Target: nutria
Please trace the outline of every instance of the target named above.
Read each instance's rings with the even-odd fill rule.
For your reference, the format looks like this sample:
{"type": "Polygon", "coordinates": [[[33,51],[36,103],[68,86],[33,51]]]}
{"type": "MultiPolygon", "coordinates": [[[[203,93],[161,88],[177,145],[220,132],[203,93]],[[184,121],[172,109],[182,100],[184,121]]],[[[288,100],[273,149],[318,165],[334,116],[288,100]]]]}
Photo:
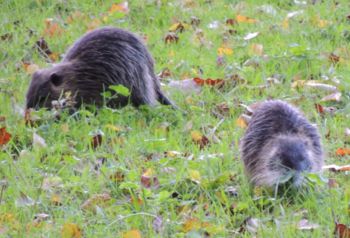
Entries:
{"type": "Polygon", "coordinates": [[[271,100],[261,103],[254,112],[244,136],[241,141],[240,150],[246,173],[253,185],[272,187],[283,183],[289,180],[294,186],[298,187],[304,182],[303,175],[304,172],[319,172],[323,164],[323,152],[319,134],[317,128],[308,121],[299,110],[285,102],[278,100],[271,100]]]}
{"type": "Polygon", "coordinates": [[[130,93],[130,97],[119,95],[107,101],[107,105],[113,107],[119,107],[124,106],[130,101],[135,107],[144,104],[154,106],[158,100],[161,104],[169,105],[173,105],[171,101],[161,92],[159,80],[154,73],[154,65],[152,57],[145,46],[137,36],[125,30],[112,27],[105,27],[89,32],[76,41],[73,45],[67,52],[61,63],[59,63],[50,68],[41,70],[34,73],[26,97],[26,108],[52,107],[52,102],[62,98],[68,91],[74,99],[74,107],[79,107],[83,104],[94,104],[97,106],[102,106],[104,102],[104,98],[101,94],[105,91],[109,90],[109,86],[121,84],[129,89],[130,93]]]}

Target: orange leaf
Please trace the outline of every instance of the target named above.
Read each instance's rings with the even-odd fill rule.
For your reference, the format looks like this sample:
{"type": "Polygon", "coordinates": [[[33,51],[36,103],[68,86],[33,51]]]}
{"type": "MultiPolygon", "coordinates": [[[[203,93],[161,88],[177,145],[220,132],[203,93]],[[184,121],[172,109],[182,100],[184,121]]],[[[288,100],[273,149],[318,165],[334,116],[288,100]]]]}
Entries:
{"type": "Polygon", "coordinates": [[[128,3],[127,1],[122,3],[116,4],[112,4],[112,5],[109,10],[109,14],[114,14],[112,13],[117,12],[127,13],[129,12],[128,3]]]}
{"type": "Polygon", "coordinates": [[[122,238],[141,238],[141,232],[139,230],[135,229],[131,230],[130,230],[126,232],[125,231],[122,235],[122,238]]]}
{"type": "Polygon", "coordinates": [[[49,18],[45,20],[45,26],[46,24],[43,35],[46,35],[50,37],[58,36],[62,35],[63,31],[63,30],[57,22],[53,22],[55,21],[51,18],[49,18]]]}
{"type": "Polygon", "coordinates": [[[210,79],[193,78],[193,81],[197,84],[202,86],[203,85],[209,85],[211,86],[218,85],[220,86],[224,84],[224,80],[220,79],[212,79],[208,78],[210,79]]]}
{"type": "Polygon", "coordinates": [[[9,142],[11,138],[11,134],[6,131],[6,127],[2,127],[1,129],[0,127],[0,145],[4,145],[8,143],[9,142]]]}
{"type": "Polygon", "coordinates": [[[247,128],[248,124],[247,120],[242,116],[240,116],[236,121],[236,125],[239,126],[239,127],[244,129],[247,128]]]}
{"type": "Polygon", "coordinates": [[[256,23],[257,21],[258,20],[245,16],[241,15],[237,15],[236,17],[236,21],[239,23],[256,23]]]}
{"type": "Polygon", "coordinates": [[[350,155],[350,149],[348,148],[338,148],[336,151],[336,155],[339,156],[341,156],[350,155]]]}
{"type": "Polygon", "coordinates": [[[78,226],[78,225],[71,223],[67,223],[62,226],[61,234],[62,238],[78,238],[82,237],[81,230],[78,226]]]}

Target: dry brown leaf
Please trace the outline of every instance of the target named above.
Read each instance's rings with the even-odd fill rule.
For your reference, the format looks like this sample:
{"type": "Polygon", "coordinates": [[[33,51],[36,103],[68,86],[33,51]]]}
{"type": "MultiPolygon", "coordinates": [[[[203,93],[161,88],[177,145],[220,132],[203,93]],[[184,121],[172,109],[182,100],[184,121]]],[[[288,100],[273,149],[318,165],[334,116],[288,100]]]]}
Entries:
{"type": "Polygon", "coordinates": [[[158,188],[159,186],[159,181],[157,177],[156,178],[155,173],[153,169],[149,168],[142,174],[141,179],[141,184],[146,188],[158,188]]]}
{"type": "Polygon", "coordinates": [[[200,149],[202,149],[210,144],[210,142],[208,138],[200,132],[198,131],[191,131],[191,135],[192,141],[199,145],[200,147],[200,149]]]}
{"type": "Polygon", "coordinates": [[[337,238],[350,238],[350,227],[346,226],[347,225],[341,224],[336,222],[335,225],[335,229],[334,234],[335,234],[337,238]]]}
{"type": "Polygon", "coordinates": [[[176,33],[172,32],[169,32],[164,38],[165,43],[167,44],[174,43],[178,43],[179,39],[179,38],[176,33]]]}

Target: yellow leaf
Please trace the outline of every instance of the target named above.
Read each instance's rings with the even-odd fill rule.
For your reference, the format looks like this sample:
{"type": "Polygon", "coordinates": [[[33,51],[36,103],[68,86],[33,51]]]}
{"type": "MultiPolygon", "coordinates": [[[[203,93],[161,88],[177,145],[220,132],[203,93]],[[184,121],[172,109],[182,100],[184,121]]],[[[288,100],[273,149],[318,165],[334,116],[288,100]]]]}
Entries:
{"type": "Polygon", "coordinates": [[[63,225],[61,232],[61,237],[64,238],[78,238],[82,237],[81,230],[76,224],[71,223],[67,223],[63,225]]]}
{"type": "Polygon", "coordinates": [[[116,4],[112,4],[112,5],[109,10],[109,14],[114,14],[112,13],[117,12],[127,13],[129,12],[128,3],[127,1],[122,3],[116,4]]]}
{"type": "Polygon", "coordinates": [[[289,19],[287,17],[283,20],[282,25],[282,26],[284,29],[288,29],[289,27],[289,19]]]}
{"type": "Polygon", "coordinates": [[[57,194],[53,194],[51,197],[51,203],[55,204],[53,205],[57,205],[61,204],[61,197],[57,194]]]}
{"type": "Polygon", "coordinates": [[[193,141],[198,142],[200,142],[201,141],[203,136],[201,132],[197,131],[191,131],[191,136],[193,141]]]}
{"type": "Polygon", "coordinates": [[[219,56],[220,54],[220,56],[227,55],[231,55],[233,54],[233,50],[230,48],[220,47],[222,48],[218,48],[217,52],[219,56]]]}
{"type": "Polygon", "coordinates": [[[186,233],[192,230],[197,230],[201,228],[202,224],[202,222],[196,218],[190,218],[184,222],[182,230],[186,233]]]}
{"type": "Polygon", "coordinates": [[[120,132],[124,131],[124,128],[120,127],[121,126],[117,126],[110,124],[106,125],[106,127],[110,129],[111,129],[111,130],[116,132],[120,132]]]}
{"type": "Polygon", "coordinates": [[[307,80],[297,80],[293,82],[291,86],[292,88],[296,88],[303,87],[305,85],[306,81],[307,80]]]}
{"type": "Polygon", "coordinates": [[[246,120],[241,116],[236,120],[236,125],[239,126],[239,127],[245,129],[243,128],[247,128],[248,124],[246,120]]]}
{"type": "Polygon", "coordinates": [[[189,176],[191,180],[199,184],[201,181],[201,176],[199,171],[195,170],[189,170],[189,176]]]}
{"type": "Polygon", "coordinates": [[[257,21],[258,20],[245,16],[241,15],[237,15],[236,17],[236,21],[239,23],[256,23],[257,21]]]}
{"type": "Polygon", "coordinates": [[[141,238],[141,232],[139,230],[135,229],[128,231],[123,233],[122,236],[122,238],[141,238]]]}
{"type": "Polygon", "coordinates": [[[154,175],[155,174],[153,169],[152,168],[148,168],[143,174],[143,176],[150,177],[154,175]]]}

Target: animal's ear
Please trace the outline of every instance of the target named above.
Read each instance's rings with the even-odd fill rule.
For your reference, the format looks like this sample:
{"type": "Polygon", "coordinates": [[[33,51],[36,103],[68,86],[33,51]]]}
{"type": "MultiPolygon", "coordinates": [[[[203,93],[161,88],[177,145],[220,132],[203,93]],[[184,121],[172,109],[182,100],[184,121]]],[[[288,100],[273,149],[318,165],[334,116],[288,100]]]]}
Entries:
{"type": "Polygon", "coordinates": [[[55,73],[52,73],[50,76],[50,80],[53,85],[57,87],[58,86],[60,86],[63,82],[63,77],[62,77],[55,73]]]}

